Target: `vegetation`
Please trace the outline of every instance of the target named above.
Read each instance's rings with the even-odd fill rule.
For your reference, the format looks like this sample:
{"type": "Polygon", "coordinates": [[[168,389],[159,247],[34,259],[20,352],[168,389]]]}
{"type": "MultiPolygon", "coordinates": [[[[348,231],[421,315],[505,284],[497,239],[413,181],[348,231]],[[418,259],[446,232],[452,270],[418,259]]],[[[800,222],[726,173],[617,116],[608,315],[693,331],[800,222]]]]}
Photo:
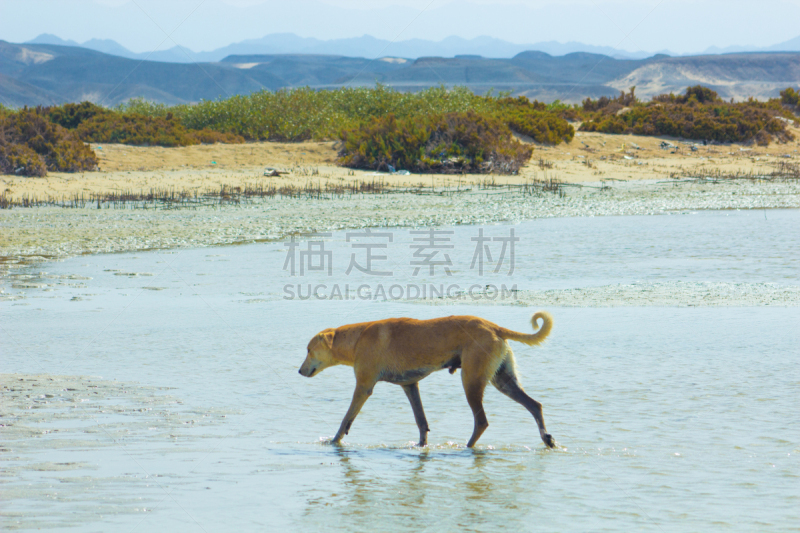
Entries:
{"type": "Polygon", "coordinates": [[[479,96],[464,87],[448,89],[440,86],[409,94],[379,85],[374,88],[346,88],[324,91],[307,88],[267,91],[189,105],[168,106],[137,99],[111,109],[87,102],[32,109],[13,110],[0,106],[0,172],[42,176],[48,170],[71,171],[95,168],[97,161],[85,142],[120,143],[138,145],[182,146],[215,142],[342,140],[341,163],[358,168],[399,168],[430,172],[516,172],[529,157],[531,149],[512,140],[512,133],[524,134],[539,143],[552,145],[572,141],[575,131],[569,120],[582,120],[582,131],[660,135],[719,142],[754,142],[786,141],[794,138],[787,128],[800,110],[800,92],[788,87],[779,98],[764,103],[751,99],[738,103],[722,101],[714,90],[700,86],[690,87],[682,95],[664,94],[644,103],[636,97],[634,88],[615,97],[588,98],[579,105],[570,105],[557,101],[547,104],[505,94],[479,96]]]}
{"type": "Polygon", "coordinates": [[[0,114],[0,172],[6,174],[14,174],[26,176],[44,176],[48,170],[54,171],[73,172],[94,169],[97,165],[97,160],[93,151],[72,132],[61,126],[48,120],[35,110],[25,109],[17,112],[0,114]]]}
{"type": "Polygon", "coordinates": [[[91,142],[117,143],[139,145],[182,146],[215,142],[238,143],[244,142],[243,137],[230,133],[222,133],[207,129],[189,130],[171,113],[167,112],[161,117],[104,108],[88,102],[14,111],[0,107],[0,173],[30,176],[44,176],[48,170],[67,172],[91,170],[97,167],[97,160],[93,151],[84,143],[91,142]]]}
{"type": "Polygon", "coordinates": [[[153,106],[141,101],[134,101],[122,108],[123,112],[136,112],[153,116],[164,116],[171,111],[186,128],[195,130],[205,128],[224,133],[234,133],[248,140],[263,140],[287,142],[298,142],[308,140],[336,139],[342,128],[349,128],[368,122],[371,118],[392,114],[399,119],[413,116],[473,110],[484,112],[492,108],[490,99],[475,95],[466,88],[453,89],[435,88],[415,93],[404,93],[380,86],[373,88],[345,88],[321,92],[310,88],[286,89],[273,92],[262,91],[247,95],[239,95],[224,100],[204,101],[194,105],[184,105],[171,107],[153,106]]]}
{"type": "MultiPolygon", "coordinates": [[[[794,117],[775,99],[763,103],[752,99],[737,103],[724,101],[711,89],[701,86],[689,87],[683,95],[658,95],[645,104],[636,100],[633,87],[629,94],[622,93],[618,98],[593,101],[588,99],[583,102],[583,110],[588,114],[587,119],[581,126],[580,130],[610,133],[626,133],[644,135],[663,135],[707,141],[726,142],[755,142],[765,145],[774,139],[785,142],[794,138],[787,126],[794,117]]],[[[787,88],[787,97],[792,97],[787,88]]]]}
{"type": "MultiPolygon", "coordinates": [[[[305,88],[272,92],[266,91],[214,101],[205,101],[192,105],[167,106],[137,99],[112,109],[104,108],[88,102],[36,109],[36,113],[70,132],[85,142],[119,143],[139,145],[181,146],[202,143],[260,140],[295,142],[310,140],[351,139],[360,138],[357,131],[391,130],[403,138],[385,140],[389,145],[403,149],[383,151],[374,161],[404,161],[404,167],[446,172],[507,168],[510,173],[520,167],[519,157],[529,151],[511,142],[511,131],[526,135],[539,143],[556,144],[573,139],[574,128],[557,114],[570,107],[559,103],[548,105],[523,98],[509,98],[506,94],[478,96],[465,88],[433,88],[414,93],[406,93],[380,86],[373,88],[350,88],[322,91],[305,88]],[[415,135],[422,135],[425,144],[411,147],[415,135]],[[411,164],[406,165],[403,153],[416,153],[411,164]],[[488,133],[490,138],[485,141],[474,132],[488,133]],[[506,135],[502,143],[497,135],[506,135]],[[409,137],[407,128],[415,133],[409,137]]],[[[358,158],[356,166],[371,165],[358,158]]]]}
{"type": "Polygon", "coordinates": [[[796,91],[791,87],[790,87],[780,92],[781,102],[783,105],[787,106],[791,109],[796,113],[800,112],[800,91],[796,91]]]}
{"type": "Polygon", "coordinates": [[[611,98],[603,96],[596,100],[589,98],[585,99],[582,103],[582,109],[584,115],[595,112],[604,115],[608,115],[615,114],[621,110],[639,103],[638,99],[635,95],[635,87],[631,87],[629,93],[621,91],[619,96],[615,98],[611,98]]]}
{"type": "Polygon", "coordinates": [[[245,142],[242,137],[231,133],[222,133],[207,129],[189,130],[169,111],[161,115],[153,115],[125,110],[110,110],[88,102],[77,104],[68,104],[46,108],[39,108],[39,112],[45,115],[53,122],[71,130],[75,130],[79,138],[87,142],[128,144],[133,145],[184,146],[214,142],[237,143],[245,142]]]}
{"type": "Polygon", "coordinates": [[[368,124],[344,130],[341,134],[342,142],[340,161],[343,165],[355,168],[386,170],[391,166],[416,172],[431,172],[454,173],[459,172],[482,173],[494,172],[505,173],[515,173],[532,156],[532,147],[513,140],[508,126],[498,119],[471,111],[428,116],[421,115],[399,119],[392,114],[378,118],[372,118],[368,124]]]}
{"type": "Polygon", "coordinates": [[[279,90],[275,92],[263,91],[244,96],[237,96],[224,100],[202,102],[196,105],[172,107],[152,106],[140,101],[133,101],[125,110],[159,116],[171,111],[189,129],[209,128],[216,131],[240,135],[249,140],[264,140],[290,142],[336,139],[341,131],[367,125],[373,117],[382,117],[391,114],[398,120],[415,117],[472,111],[484,117],[493,117],[505,122],[514,130],[532,137],[539,142],[554,144],[571,138],[575,134],[570,125],[541,103],[529,101],[525,98],[511,99],[504,95],[477,96],[464,86],[448,89],[444,87],[430,88],[414,93],[406,93],[379,85],[375,88],[345,88],[327,91],[318,91],[308,88],[279,90]]]}
{"type": "Polygon", "coordinates": [[[569,107],[558,102],[548,105],[537,102],[531,102],[525,97],[503,99],[498,100],[499,108],[495,116],[504,122],[514,131],[532,138],[539,143],[555,145],[563,141],[570,142],[574,136],[574,128],[563,118],[559,117],[556,113],[569,107]]]}

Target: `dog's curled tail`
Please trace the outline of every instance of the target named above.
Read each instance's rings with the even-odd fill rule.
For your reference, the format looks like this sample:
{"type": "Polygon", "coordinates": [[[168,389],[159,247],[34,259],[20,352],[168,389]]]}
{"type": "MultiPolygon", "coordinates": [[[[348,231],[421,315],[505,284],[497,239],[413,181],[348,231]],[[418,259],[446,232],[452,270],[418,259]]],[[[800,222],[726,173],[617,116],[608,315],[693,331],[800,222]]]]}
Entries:
{"type": "Polygon", "coordinates": [[[508,340],[512,340],[526,344],[530,346],[535,346],[541,344],[548,336],[552,328],[553,323],[553,319],[551,315],[544,311],[538,311],[531,317],[531,323],[534,329],[539,330],[532,334],[524,334],[503,328],[499,328],[498,335],[502,338],[508,340]],[[538,320],[542,319],[542,325],[538,328],[538,320]]]}

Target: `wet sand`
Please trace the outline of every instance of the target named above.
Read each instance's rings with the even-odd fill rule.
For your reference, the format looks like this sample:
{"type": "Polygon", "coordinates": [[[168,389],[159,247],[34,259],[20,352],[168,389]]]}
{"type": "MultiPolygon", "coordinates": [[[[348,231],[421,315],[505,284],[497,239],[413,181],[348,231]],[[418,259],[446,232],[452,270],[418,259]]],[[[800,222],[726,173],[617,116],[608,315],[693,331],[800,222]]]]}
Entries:
{"type": "Polygon", "coordinates": [[[288,235],[351,228],[480,224],[541,218],[587,216],[663,214],[687,210],[800,208],[800,183],[680,183],[636,181],[615,183],[605,187],[568,188],[564,197],[546,193],[538,197],[507,190],[478,190],[452,195],[422,195],[408,194],[358,195],[335,199],[268,198],[237,205],[213,205],[182,209],[111,209],[46,207],[0,210],[0,226],[3,236],[0,246],[0,256],[41,256],[58,258],[90,253],[103,253],[168,248],[198,247],[278,240],[288,235]]]}

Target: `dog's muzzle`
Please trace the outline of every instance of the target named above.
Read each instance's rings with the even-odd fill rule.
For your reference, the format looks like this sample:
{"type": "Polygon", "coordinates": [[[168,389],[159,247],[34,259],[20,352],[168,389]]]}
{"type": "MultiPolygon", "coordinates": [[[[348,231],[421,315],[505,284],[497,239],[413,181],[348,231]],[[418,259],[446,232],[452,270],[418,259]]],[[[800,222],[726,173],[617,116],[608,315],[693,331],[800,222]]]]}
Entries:
{"type": "Polygon", "coordinates": [[[302,368],[298,370],[298,373],[304,376],[305,377],[309,377],[309,378],[313,376],[317,370],[317,368],[313,368],[309,370],[307,374],[304,374],[302,368]]]}

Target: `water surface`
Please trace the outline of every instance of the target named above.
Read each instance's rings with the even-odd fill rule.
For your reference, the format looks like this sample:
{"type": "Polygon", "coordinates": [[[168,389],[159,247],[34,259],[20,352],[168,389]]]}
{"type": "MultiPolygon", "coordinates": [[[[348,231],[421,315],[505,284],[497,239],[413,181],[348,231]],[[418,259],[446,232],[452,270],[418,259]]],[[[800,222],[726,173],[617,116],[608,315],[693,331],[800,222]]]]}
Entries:
{"type": "MultiPolygon", "coordinates": [[[[340,449],[323,444],[337,429],[353,391],[352,369],[338,366],[308,380],[296,374],[310,336],[325,327],[392,316],[430,317],[473,313],[510,328],[527,331],[532,307],[462,305],[433,308],[396,301],[283,300],[283,285],[299,282],[281,270],[288,249],[279,243],[209,249],[82,257],[42,266],[51,275],[77,274],[92,279],[25,291],[26,299],[0,304],[3,333],[1,372],[19,374],[4,380],[0,488],[0,521],[4,529],[166,531],[244,531],[284,528],[291,531],[557,531],[796,531],[800,520],[800,473],[796,399],[800,392],[798,308],[549,308],[557,324],[547,344],[539,349],[513,344],[524,387],[543,404],[546,422],[560,448],[545,450],[530,414],[493,389],[487,389],[485,404],[490,426],[474,450],[464,448],[473,423],[458,377],[441,371],[421,383],[422,399],[431,429],[428,448],[413,447],[418,433],[408,402],[399,386],[379,384],[340,449]]],[[[412,276],[408,230],[398,230],[386,264],[395,272],[391,282],[517,283],[522,288],[563,288],[657,280],[798,283],[796,212],[758,212],[534,221],[513,226],[520,239],[515,272],[478,276],[470,267],[477,228],[453,228],[452,274],[412,276]]],[[[333,275],[304,276],[301,283],[378,283],[364,274],[344,275],[351,250],[343,232],[326,243],[335,253],[333,275]]],[[[491,226],[485,233],[508,236],[511,226],[491,226]]]]}

